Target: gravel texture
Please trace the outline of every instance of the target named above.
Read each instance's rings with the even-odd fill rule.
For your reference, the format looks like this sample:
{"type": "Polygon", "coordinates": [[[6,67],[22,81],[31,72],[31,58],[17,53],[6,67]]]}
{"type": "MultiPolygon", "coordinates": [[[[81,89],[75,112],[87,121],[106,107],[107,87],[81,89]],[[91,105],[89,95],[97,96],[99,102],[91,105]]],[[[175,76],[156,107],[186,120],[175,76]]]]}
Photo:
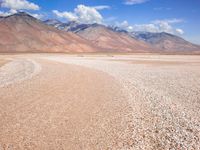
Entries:
{"type": "Polygon", "coordinates": [[[22,55],[13,57],[13,61],[1,67],[0,72],[0,93],[0,149],[85,149],[92,150],[96,149],[133,150],[166,150],[170,149],[179,150],[196,150],[200,149],[200,56],[175,56],[153,55],[95,56],[58,55],[38,54],[36,55],[22,55]]]}
{"type": "Polygon", "coordinates": [[[124,91],[128,97],[129,104],[132,108],[132,118],[129,132],[132,132],[131,145],[124,145],[125,149],[200,149],[200,97],[200,60],[198,56],[135,56],[123,57],[117,56],[112,58],[103,58],[87,57],[83,58],[63,57],[51,57],[46,58],[49,59],[65,63],[79,65],[103,71],[113,76],[124,87],[124,91]],[[143,60],[143,64],[139,62],[143,60]]]}
{"type": "Polygon", "coordinates": [[[1,67],[7,63],[9,62],[9,60],[3,59],[0,58],[0,67],[1,67]]]}
{"type": "Polygon", "coordinates": [[[129,114],[131,114],[131,108],[126,100],[127,96],[123,93],[121,85],[111,76],[103,72],[74,65],[70,65],[37,59],[36,61],[40,64],[41,68],[40,73],[28,79],[8,85],[0,89],[0,149],[14,149],[18,150],[23,149],[40,149],[45,150],[54,149],[78,149],[121,149],[128,142],[127,139],[131,139],[131,134],[128,129],[131,118],[129,114]]]}
{"type": "Polygon", "coordinates": [[[10,61],[12,62],[6,64],[0,68],[0,87],[4,87],[5,86],[13,83],[22,81],[28,79],[37,74],[40,72],[41,68],[39,64],[32,60],[24,59],[17,59],[13,61],[10,61]]]}

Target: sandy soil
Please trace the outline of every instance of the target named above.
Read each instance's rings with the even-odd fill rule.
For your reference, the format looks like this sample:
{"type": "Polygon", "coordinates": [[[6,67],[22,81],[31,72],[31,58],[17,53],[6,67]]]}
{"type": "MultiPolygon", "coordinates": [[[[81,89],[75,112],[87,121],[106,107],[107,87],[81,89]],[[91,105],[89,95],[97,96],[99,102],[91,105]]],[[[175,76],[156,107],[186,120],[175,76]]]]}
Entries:
{"type": "Polygon", "coordinates": [[[5,86],[13,83],[18,82],[25,80],[29,78],[31,79],[32,77],[33,76],[40,72],[41,68],[39,64],[32,60],[26,59],[17,59],[13,60],[10,60],[10,62],[5,64],[0,69],[0,87],[4,87],[5,86]]]}
{"type": "Polygon", "coordinates": [[[6,59],[0,59],[0,67],[1,67],[10,61],[6,59]]]}
{"type": "MultiPolygon", "coordinates": [[[[27,149],[134,149],[200,149],[200,80],[200,56],[172,56],[150,55],[116,56],[112,57],[104,56],[84,56],[50,55],[45,54],[41,55],[23,55],[15,57],[10,66],[15,65],[17,60],[19,64],[34,62],[31,66],[32,69],[28,73],[15,76],[15,78],[24,77],[16,82],[9,79],[9,83],[0,88],[0,148],[27,149]],[[33,74],[34,70],[38,72],[33,74]]],[[[5,70],[0,75],[0,79],[5,81],[6,77],[2,75],[5,70]]],[[[22,67],[22,70],[29,70],[31,67],[22,67]]],[[[7,77],[11,76],[7,71],[7,77]]],[[[20,70],[15,67],[15,71],[20,70]]]]}
{"type": "Polygon", "coordinates": [[[129,116],[131,109],[127,102],[125,101],[126,97],[123,93],[119,84],[110,76],[102,72],[72,65],[67,65],[40,60],[42,71],[37,75],[28,80],[10,85],[1,89],[0,92],[0,142],[2,147],[6,148],[10,147],[14,149],[102,149],[113,148],[117,149],[127,143],[126,139],[130,139],[130,133],[126,132],[130,118],[129,116]]]}

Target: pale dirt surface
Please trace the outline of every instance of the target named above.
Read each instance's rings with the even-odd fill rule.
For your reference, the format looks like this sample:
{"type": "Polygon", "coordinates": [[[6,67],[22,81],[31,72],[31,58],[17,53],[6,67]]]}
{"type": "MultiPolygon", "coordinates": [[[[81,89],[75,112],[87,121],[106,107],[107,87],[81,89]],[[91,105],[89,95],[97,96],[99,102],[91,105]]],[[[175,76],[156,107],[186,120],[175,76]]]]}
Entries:
{"type": "Polygon", "coordinates": [[[8,63],[9,62],[11,61],[8,59],[4,59],[0,57],[0,67],[1,67],[8,63]]]}
{"type": "Polygon", "coordinates": [[[131,124],[129,132],[132,132],[132,145],[128,148],[133,149],[200,149],[200,97],[200,56],[182,56],[140,55],[138,56],[117,56],[110,58],[103,58],[87,57],[83,58],[63,57],[46,57],[46,59],[50,59],[52,60],[70,64],[75,64],[103,71],[113,76],[117,80],[118,80],[127,94],[129,103],[133,110],[131,124]],[[143,62],[141,63],[133,63],[136,61],[143,62]]]}
{"type": "Polygon", "coordinates": [[[22,81],[32,77],[33,76],[40,72],[41,68],[39,64],[32,60],[24,59],[15,59],[17,60],[13,60],[8,63],[4,64],[5,65],[0,68],[0,87],[4,87],[5,86],[13,83],[22,81]]]}
{"type": "MultiPolygon", "coordinates": [[[[40,66],[41,70],[36,74],[26,74],[21,82],[13,82],[1,88],[0,89],[0,148],[27,149],[113,149],[133,150],[137,149],[152,150],[176,149],[181,150],[189,149],[200,150],[200,60],[200,56],[129,55],[119,56],[94,56],[57,55],[39,54],[37,55],[27,55],[15,56],[13,61],[34,62],[40,66]]],[[[28,70],[25,66],[23,70],[28,70]]]]}
{"type": "Polygon", "coordinates": [[[1,60],[0,58],[0,67],[7,63],[7,61],[5,60],[1,60]]]}
{"type": "Polygon", "coordinates": [[[132,136],[128,130],[130,119],[131,109],[126,100],[127,99],[122,90],[120,85],[113,78],[113,77],[102,72],[78,66],[70,65],[39,60],[35,60],[40,64],[42,69],[40,73],[34,76],[30,79],[24,80],[20,82],[11,84],[0,89],[0,146],[4,149],[49,149],[112,149],[123,148],[123,145],[129,144],[127,140],[132,136]]]}

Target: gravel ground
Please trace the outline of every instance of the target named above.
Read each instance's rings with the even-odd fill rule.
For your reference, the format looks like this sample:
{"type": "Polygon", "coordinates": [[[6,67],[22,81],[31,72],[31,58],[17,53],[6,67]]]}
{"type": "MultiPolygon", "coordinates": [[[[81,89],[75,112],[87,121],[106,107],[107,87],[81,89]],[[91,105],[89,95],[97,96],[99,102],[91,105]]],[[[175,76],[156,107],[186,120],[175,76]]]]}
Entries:
{"type": "Polygon", "coordinates": [[[200,60],[198,56],[150,56],[122,57],[118,56],[113,58],[103,58],[87,57],[83,58],[69,57],[58,57],[52,56],[45,59],[57,61],[70,64],[74,64],[83,66],[103,71],[113,76],[124,87],[124,91],[128,97],[129,104],[132,106],[132,119],[128,131],[132,133],[131,144],[127,145],[124,145],[125,149],[195,149],[200,149],[200,97],[200,60]],[[139,63],[135,63],[138,59],[139,63]],[[140,63],[141,60],[144,63],[140,63]]]}
{"type": "MultiPolygon", "coordinates": [[[[35,150],[64,149],[73,150],[86,149],[122,149],[129,141],[126,139],[131,139],[131,134],[128,130],[131,119],[131,108],[126,100],[128,98],[123,93],[121,85],[111,76],[101,71],[73,65],[68,65],[54,62],[35,59],[34,61],[40,64],[41,70],[38,74],[19,82],[15,82],[0,88],[0,149],[12,149],[16,150],[27,149],[35,150]]],[[[27,59],[23,59],[21,63],[24,64],[27,59]]],[[[21,70],[20,68],[14,70],[21,70]]]]}
{"type": "Polygon", "coordinates": [[[18,82],[31,78],[35,75],[39,73],[41,69],[39,64],[32,60],[24,59],[16,59],[6,64],[0,68],[0,87],[5,87],[7,85],[12,84],[16,82],[18,82]]]}
{"type": "Polygon", "coordinates": [[[9,62],[9,60],[3,59],[0,58],[0,67],[1,67],[7,63],[9,62]]]}
{"type": "Polygon", "coordinates": [[[8,56],[14,60],[0,68],[0,149],[88,149],[141,150],[166,150],[170,149],[179,150],[196,150],[200,149],[200,60],[200,56],[173,56],[151,55],[97,56],[53,55],[40,54],[35,55],[8,56]]]}

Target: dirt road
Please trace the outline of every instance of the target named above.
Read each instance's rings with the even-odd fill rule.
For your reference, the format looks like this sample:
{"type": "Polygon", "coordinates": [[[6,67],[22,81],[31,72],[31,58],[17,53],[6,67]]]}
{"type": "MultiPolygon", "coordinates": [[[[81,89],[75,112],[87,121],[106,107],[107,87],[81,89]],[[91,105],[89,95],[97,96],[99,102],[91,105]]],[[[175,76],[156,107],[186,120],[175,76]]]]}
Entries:
{"type": "Polygon", "coordinates": [[[191,57],[181,56],[129,56],[99,57],[97,56],[87,57],[65,56],[59,55],[21,55],[13,58],[13,61],[0,68],[0,149],[85,149],[174,149],[200,149],[200,98],[200,60],[198,56],[191,57]]]}

